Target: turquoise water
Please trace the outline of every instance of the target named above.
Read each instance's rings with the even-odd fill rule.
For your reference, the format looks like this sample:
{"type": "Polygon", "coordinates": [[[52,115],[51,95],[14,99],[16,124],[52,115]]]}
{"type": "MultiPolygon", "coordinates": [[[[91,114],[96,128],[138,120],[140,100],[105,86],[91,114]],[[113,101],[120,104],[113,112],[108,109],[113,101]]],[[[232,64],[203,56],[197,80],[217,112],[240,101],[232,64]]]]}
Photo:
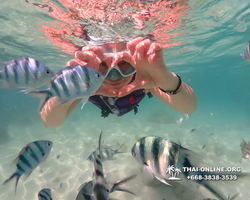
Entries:
{"type": "MultiPolygon", "coordinates": [[[[19,93],[16,89],[0,89],[0,182],[2,182],[14,171],[8,167],[22,147],[30,141],[40,139],[51,139],[55,143],[50,157],[42,174],[37,169],[26,181],[20,180],[18,187],[19,193],[14,197],[14,183],[6,186],[0,186],[0,200],[19,199],[35,199],[38,192],[43,187],[54,187],[55,199],[74,199],[78,186],[92,177],[92,165],[86,162],[86,158],[95,147],[99,133],[103,129],[105,140],[117,147],[123,136],[128,153],[136,140],[146,135],[155,135],[164,136],[174,141],[181,137],[182,145],[186,145],[190,149],[199,151],[202,146],[206,144],[205,157],[210,164],[241,166],[244,171],[250,172],[249,159],[239,163],[241,153],[239,145],[242,137],[248,142],[250,138],[250,93],[249,64],[239,55],[244,51],[246,44],[250,39],[250,4],[248,0],[202,1],[177,1],[181,6],[173,10],[171,16],[180,15],[177,25],[173,27],[166,23],[162,25],[164,31],[157,37],[161,43],[165,45],[164,58],[168,68],[182,77],[183,81],[190,85],[195,90],[198,100],[198,108],[191,116],[189,120],[185,120],[180,124],[176,123],[177,119],[184,116],[164,104],[154,97],[150,99],[146,98],[140,103],[139,111],[136,117],[132,112],[120,118],[113,116],[104,119],[100,117],[100,110],[89,103],[81,111],[79,105],[67,119],[61,127],[53,129],[43,127],[38,112],[39,100],[19,93]],[[56,175],[58,169],[66,170],[56,175]],[[189,133],[192,128],[197,130],[193,133],[189,133]],[[62,158],[56,160],[58,153],[62,158]],[[62,189],[57,185],[64,183],[62,189]],[[218,155],[218,151],[222,152],[223,156],[218,155]]],[[[41,61],[55,71],[64,67],[67,61],[73,58],[72,46],[63,43],[61,38],[70,41],[69,30],[73,31],[73,19],[63,15],[73,10],[72,4],[62,0],[41,2],[35,1],[10,0],[1,3],[0,14],[0,63],[20,57],[28,56],[41,61]],[[31,3],[39,3],[43,5],[50,5],[53,10],[48,11],[31,3]],[[55,31],[54,35],[47,30],[52,27],[51,31],[55,31]]],[[[172,194],[170,189],[165,190],[161,184],[158,188],[151,188],[148,196],[144,186],[137,180],[136,184],[141,190],[136,198],[126,195],[121,199],[168,199],[166,191],[172,194]]],[[[151,33],[161,26],[152,27],[149,23],[141,30],[127,24],[130,30],[126,30],[126,20],[113,27],[121,35],[128,38],[151,33]]],[[[109,168],[122,170],[120,178],[127,176],[124,171],[134,171],[124,169],[132,162],[137,163],[127,154],[119,163],[111,162],[107,164],[109,168]]],[[[246,183],[237,185],[240,195],[239,199],[250,199],[246,183]]],[[[82,1],[73,1],[79,13],[88,11],[87,7],[81,10],[78,5],[82,1]]],[[[170,199],[186,199],[176,191],[170,199]]],[[[79,45],[85,45],[79,38],[73,38],[72,43],[79,45]]],[[[90,26],[90,33],[97,34],[94,28],[90,26]]],[[[192,200],[201,199],[191,196],[185,198],[192,200]]],[[[228,187],[223,190],[225,194],[230,191],[228,187]]],[[[106,23],[110,22],[106,16],[106,23]]]]}

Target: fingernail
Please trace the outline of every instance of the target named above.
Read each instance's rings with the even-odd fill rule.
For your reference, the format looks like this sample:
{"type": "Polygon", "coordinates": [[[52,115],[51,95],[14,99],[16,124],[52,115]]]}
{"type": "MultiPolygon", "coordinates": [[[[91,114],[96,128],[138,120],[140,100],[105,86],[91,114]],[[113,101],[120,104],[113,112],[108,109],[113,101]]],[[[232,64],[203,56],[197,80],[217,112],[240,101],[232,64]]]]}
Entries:
{"type": "Polygon", "coordinates": [[[75,52],[75,57],[77,57],[78,51],[75,52]]]}
{"type": "Polygon", "coordinates": [[[104,53],[103,58],[104,56],[104,61],[108,60],[107,59],[106,55],[104,53]]]}
{"type": "Polygon", "coordinates": [[[82,50],[83,51],[88,49],[90,47],[83,47],[82,50]]]}
{"type": "Polygon", "coordinates": [[[69,60],[66,64],[66,66],[70,66],[70,62],[69,60]]]}
{"type": "Polygon", "coordinates": [[[141,60],[141,57],[139,53],[137,53],[137,59],[140,60],[141,60]]]}
{"type": "Polygon", "coordinates": [[[99,57],[96,57],[97,60],[100,65],[102,62],[99,57]]]}
{"type": "Polygon", "coordinates": [[[150,49],[147,53],[147,55],[149,55],[153,53],[152,49],[150,49]]]}

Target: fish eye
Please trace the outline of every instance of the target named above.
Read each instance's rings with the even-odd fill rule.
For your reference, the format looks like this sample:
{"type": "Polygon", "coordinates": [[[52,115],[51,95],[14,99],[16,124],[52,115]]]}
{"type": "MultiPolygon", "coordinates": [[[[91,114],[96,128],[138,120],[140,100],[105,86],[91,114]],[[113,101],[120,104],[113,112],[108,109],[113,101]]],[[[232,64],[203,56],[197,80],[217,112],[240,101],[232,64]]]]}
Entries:
{"type": "Polygon", "coordinates": [[[99,78],[100,78],[100,74],[98,73],[96,73],[96,77],[99,78]]]}
{"type": "Polygon", "coordinates": [[[51,142],[47,142],[47,146],[50,147],[51,146],[51,142]]]}
{"type": "Polygon", "coordinates": [[[50,74],[50,71],[48,70],[45,71],[47,72],[45,73],[50,74]]]}

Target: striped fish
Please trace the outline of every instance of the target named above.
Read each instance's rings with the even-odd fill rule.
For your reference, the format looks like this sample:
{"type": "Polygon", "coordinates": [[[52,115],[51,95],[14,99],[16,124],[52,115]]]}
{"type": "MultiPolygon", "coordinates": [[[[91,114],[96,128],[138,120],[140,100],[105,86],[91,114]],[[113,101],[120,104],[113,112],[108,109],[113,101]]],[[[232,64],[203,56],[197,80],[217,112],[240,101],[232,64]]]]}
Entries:
{"type": "Polygon", "coordinates": [[[244,51],[242,54],[240,54],[243,59],[248,62],[250,61],[250,42],[248,42],[244,51]]]}
{"type": "Polygon", "coordinates": [[[1,71],[0,69],[0,80],[4,81],[4,87],[7,88],[29,88],[34,89],[42,86],[49,82],[50,80],[54,75],[54,73],[47,67],[42,63],[39,61],[32,58],[27,57],[23,57],[5,63],[5,65],[1,71]]]}
{"type": "Polygon", "coordinates": [[[87,102],[89,97],[100,87],[104,79],[104,77],[100,72],[93,69],[89,67],[76,65],[78,66],[73,66],[67,67],[57,72],[51,80],[50,87],[44,90],[39,90],[29,91],[25,90],[21,91],[21,92],[42,98],[39,107],[39,112],[41,112],[44,106],[49,99],[53,97],[58,97],[59,104],[63,104],[70,100],[74,99],[78,99],[83,98],[83,106],[87,102]]]}
{"type": "MultiPolygon", "coordinates": [[[[76,200],[95,200],[95,198],[93,192],[93,181],[88,181],[80,186],[80,189],[77,195],[76,200]]],[[[129,193],[135,195],[134,193],[128,190],[122,188],[119,186],[130,180],[136,177],[136,175],[133,175],[126,178],[121,181],[118,181],[112,185],[112,186],[109,190],[109,194],[115,191],[121,191],[129,193]]]]}
{"type": "MultiPolygon", "coordinates": [[[[102,162],[109,160],[112,160],[114,155],[120,153],[125,153],[123,152],[119,152],[119,151],[122,147],[125,144],[122,144],[122,145],[115,150],[114,150],[110,148],[103,148],[100,150],[100,154],[102,162]]],[[[93,162],[95,155],[96,152],[94,150],[89,156],[87,159],[88,160],[92,162],[93,162]]]]}
{"type": "Polygon", "coordinates": [[[28,177],[38,165],[45,161],[50,153],[52,148],[53,142],[45,140],[40,140],[29,143],[25,146],[19,153],[17,157],[13,162],[15,163],[17,168],[15,172],[6,180],[5,180],[3,184],[7,183],[14,178],[16,178],[15,189],[15,195],[16,193],[17,185],[20,178],[24,173],[27,177],[28,179],[28,177]]]}
{"type": "Polygon", "coordinates": [[[76,200],[94,200],[93,189],[93,181],[89,181],[87,182],[86,182],[80,186],[79,191],[77,195],[76,200]]]}
{"type": "MultiPolygon", "coordinates": [[[[200,156],[194,152],[182,147],[182,146],[162,137],[154,136],[150,136],[148,137],[144,137],[138,140],[134,145],[131,150],[131,155],[143,166],[143,170],[144,180],[148,182],[152,181],[155,178],[165,184],[170,185],[167,181],[169,181],[170,175],[167,171],[173,166],[180,170],[180,176],[181,180],[178,182],[198,193],[197,184],[201,185],[205,188],[220,200],[227,200],[227,198],[218,188],[213,186],[210,181],[189,181],[186,177],[193,175],[205,175],[203,174],[211,175],[211,173],[201,172],[184,172],[182,167],[197,167],[201,160],[200,156]]],[[[241,173],[236,176],[240,177],[249,176],[249,173],[241,173]]],[[[213,173],[214,176],[221,173],[213,173]]]]}
{"type": "Polygon", "coordinates": [[[94,197],[95,200],[108,200],[109,198],[108,199],[109,194],[115,191],[122,191],[127,192],[131,194],[135,195],[134,193],[128,190],[121,188],[120,185],[136,177],[136,175],[133,175],[126,178],[113,184],[113,185],[109,190],[108,185],[108,184],[105,178],[105,176],[103,170],[102,162],[100,154],[102,132],[101,131],[99,138],[98,149],[97,147],[96,152],[94,158],[94,185],[93,189],[94,197]]]}
{"type": "Polygon", "coordinates": [[[94,185],[93,189],[95,200],[108,200],[109,192],[106,180],[105,179],[103,169],[102,162],[100,154],[101,139],[102,133],[101,131],[99,138],[98,148],[96,150],[94,161],[94,185]]]}
{"type": "MultiPolygon", "coordinates": [[[[235,194],[231,199],[229,194],[228,199],[229,200],[233,200],[240,194],[239,193],[235,194]]],[[[204,199],[200,199],[203,200],[215,200],[217,199],[206,198],[204,199]]]]}
{"type": "Polygon", "coordinates": [[[49,188],[46,188],[42,189],[40,192],[39,190],[38,196],[38,200],[53,200],[51,190],[49,188]]]}

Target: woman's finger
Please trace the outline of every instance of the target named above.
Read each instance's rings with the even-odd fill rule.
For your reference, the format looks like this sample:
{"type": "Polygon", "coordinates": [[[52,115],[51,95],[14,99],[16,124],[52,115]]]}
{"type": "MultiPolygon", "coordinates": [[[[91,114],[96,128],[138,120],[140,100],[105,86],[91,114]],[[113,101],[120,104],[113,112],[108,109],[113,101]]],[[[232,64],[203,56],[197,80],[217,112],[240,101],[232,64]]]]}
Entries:
{"type": "Polygon", "coordinates": [[[94,52],[89,51],[85,51],[83,52],[79,51],[75,53],[75,57],[78,59],[83,61],[87,63],[88,66],[95,69],[96,70],[100,69],[99,68],[99,66],[102,61],[97,56],[94,52]]]}
{"type": "Polygon", "coordinates": [[[135,49],[136,45],[142,41],[143,41],[143,38],[141,37],[137,37],[139,38],[134,39],[131,41],[127,43],[127,48],[131,55],[134,55],[135,51],[135,49]]]}
{"type": "Polygon", "coordinates": [[[136,49],[134,57],[135,55],[138,60],[139,60],[143,59],[146,55],[148,51],[149,50],[151,45],[151,41],[148,39],[145,40],[136,45],[136,49]]]}
{"type": "Polygon", "coordinates": [[[102,61],[106,61],[107,57],[106,59],[106,56],[103,52],[103,48],[98,46],[85,46],[87,47],[83,47],[82,49],[83,53],[85,51],[91,51],[95,53],[102,61]]]}
{"type": "Polygon", "coordinates": [[[131,58],[132,60],[132,58],[129,52],[122,52],[118,53],[118,54],[114,56],[111,66],[111,67],[115,67],[118,63],[118,62],[123,61],[125,61],[133,65],[131,58]]]}
{"type": "Polygon", "coordinates": [[[101,86],[95,93],[94,95],[100,95],[112,97],[117,97],[118,95],[118,90],[116,90],[108,88],[101,86]]]}
{"type": "Polygon", "coordinates": [[[81,60],[75,58],[71,60],[66,63],[66,65],[67,67],[77,65],[86,66],[87,64],[87,63],[81,60]]]}
{"type": "Polygon", "coordinates": [[[134,82],[126,86],[119,90],[118,95],[118,97],[122,97],[127,95],[134,91],[135,90],[140,89],[140,87],[137,82],[134,82]]]}
{"type": "Polygon", "coordinates": [[[147,55],[150,55],[160,51],[163,49],[162,45],[158,43],[152,43],[150,46],[149,50],[147,51],[147,55]]]}

